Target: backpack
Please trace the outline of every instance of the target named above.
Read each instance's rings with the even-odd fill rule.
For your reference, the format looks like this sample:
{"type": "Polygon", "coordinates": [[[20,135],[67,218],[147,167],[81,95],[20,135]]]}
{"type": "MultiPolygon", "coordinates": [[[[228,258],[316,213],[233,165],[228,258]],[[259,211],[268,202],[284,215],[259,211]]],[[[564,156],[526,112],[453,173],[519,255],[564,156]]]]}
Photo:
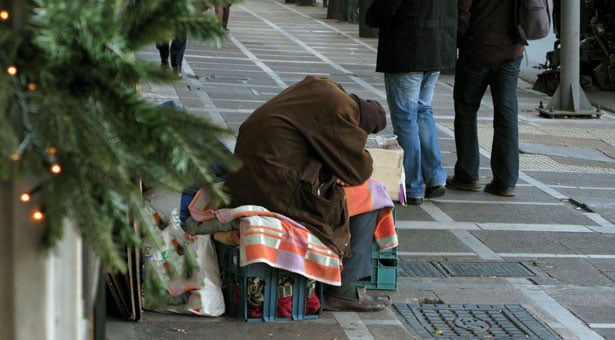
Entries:
{"type": "Polygon", "coordinates": [[[552,23],[553,0],[515,0],[515,10],[514,21],[520,42],[525,45],[528,45],[527,41],[540,39],[546,37],[550,31],[552,23]]]}

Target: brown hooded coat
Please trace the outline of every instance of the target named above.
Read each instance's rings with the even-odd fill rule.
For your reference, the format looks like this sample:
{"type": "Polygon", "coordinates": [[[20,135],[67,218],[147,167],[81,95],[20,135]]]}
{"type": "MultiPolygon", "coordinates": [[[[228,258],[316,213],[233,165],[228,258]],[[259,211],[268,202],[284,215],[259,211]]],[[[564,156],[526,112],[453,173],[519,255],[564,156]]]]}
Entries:
{"type": "Polygon", "coordinates": [[[349,256],[349,221],[343,188],[336,183],[336,178],[350,185],[360,185],[372,175],[372,159],[365,147],[368,134],[360,127],[358,103],[336,83],[325,77],[308,76],[300,82],[286,89],[257,109],[240,127],[234,154],[243,161],[243,167],[228,177],[226,187],[232,199],[231,206],[246,205],[258,205],[291,218],[303,224],[319,238],[341,256],[349,256]]]}

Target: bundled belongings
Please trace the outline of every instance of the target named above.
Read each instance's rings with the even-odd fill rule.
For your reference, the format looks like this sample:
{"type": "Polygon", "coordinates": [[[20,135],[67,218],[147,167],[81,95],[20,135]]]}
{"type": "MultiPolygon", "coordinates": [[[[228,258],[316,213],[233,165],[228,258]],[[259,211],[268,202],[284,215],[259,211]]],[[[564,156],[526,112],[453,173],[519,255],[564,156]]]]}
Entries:
{"type": "Polygon", "coordinates": [[[174,212],[172,222],[161,231],[163,243],[163,247],[159,249],[152,245],[144,244],[144,251],[145,260],[144,269],[144,309],[153,311],[206,316],[220,316],[224,314],[225,310],[224,298],[222,292],[222,283],[219,270],[217,255],[213,240],[210,235],[195,235],[187,233],[180,227],[179,216],[174,212]]]}
{"type": "MultiPolygon", "coordinates": [[[[220,271],[223,278],[227,314],[241,317],[246,321],[302,320],[319,317],[322,310],[323,285],[341,286],[342,260],[338,254],[321,241],[304,226],[285,216],[268,210],[260,206],[244,205],[235,208],[213,209],[204,190],[199,190],[188,206],[190,218],[186,219],[185,228],[211,233],[215,236],[234,232],[232,225],[239,225],[239,247],[229,246],[227,242],[217,242],[220,271]]],[[[371,179],[361,185],[343,189],[347,198],[348,212],[351,216],[375,210],[379,211],[377,225],[374,232],[375,246],[381,249],[392,249],[398,245],[392,210],[394,206],[382,183],[371,179]]]]}

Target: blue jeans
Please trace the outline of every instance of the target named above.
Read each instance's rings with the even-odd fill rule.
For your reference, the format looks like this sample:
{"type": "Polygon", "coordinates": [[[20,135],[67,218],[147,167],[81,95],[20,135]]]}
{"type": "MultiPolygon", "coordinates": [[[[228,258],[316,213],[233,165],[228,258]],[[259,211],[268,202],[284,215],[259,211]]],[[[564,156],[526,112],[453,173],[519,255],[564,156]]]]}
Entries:
{"type": "Polygon", "coordinates": [[[491,153],[491,167],[493,175],[493,183],[500,187],[515,187],[519,174],[518,119],[517,84],[522,56],[501,60],[487,60],[471,55],[461,53],[457,62],[455,76],[454,98],[455,114],[454,127],[457,157],[454,174],[459,181],[475,181],[479,179],[479,147],[477,131],[477,114],[483,96],[488,86],[490,86],[494,111],[493,126],[494,132],[491,153]]]}
{"type": "Polygon", "coordinates": [[[441,154],[436,125],[433,116],[432,101],[435,85],[439,77],[439,71],[433,72],[385,73],[384,77],[388,104],[394,133],[398,136],[398,141],[404,152],[404,164],[406,191],[406,198],[422,198],[424,194],[423,185],[430,187],[445,184],[447,174],[442,165],[441,154]]]}

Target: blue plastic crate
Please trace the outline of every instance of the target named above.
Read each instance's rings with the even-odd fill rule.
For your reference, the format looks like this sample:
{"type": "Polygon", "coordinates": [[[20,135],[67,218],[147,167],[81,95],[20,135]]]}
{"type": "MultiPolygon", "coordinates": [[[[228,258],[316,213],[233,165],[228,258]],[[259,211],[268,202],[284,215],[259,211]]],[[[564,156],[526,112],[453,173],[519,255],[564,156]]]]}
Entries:
{"type": "Polygon", "coordinates": [[[230,247],[217,243],[218,256],[220,268],[220,272],[224,282],[223,289],[227,315],[239,317],[248,322],[262,322],[317,319],[322,314],[323,294],[323,284],[315,282],[314,292],[308,291],[308,279],[298,274],[275,268],[263,263],[256,263],[243,267],[239,267],[239,249],[235,247],[230,247]],[[264,300],[261,305],[262,317],[254,317],[249,315],[248,300],[249,281],[255,278],[260,278],[264,284],[262,290],[264,300]],[[290,280],[292,289],[292,309],[290,317],[277,317],[279,289],[278,283],[282,279],[290,280]],[[306,314],[306,302],[311,293],[319,295],[320,307],[315,314],[306,314]]]}

